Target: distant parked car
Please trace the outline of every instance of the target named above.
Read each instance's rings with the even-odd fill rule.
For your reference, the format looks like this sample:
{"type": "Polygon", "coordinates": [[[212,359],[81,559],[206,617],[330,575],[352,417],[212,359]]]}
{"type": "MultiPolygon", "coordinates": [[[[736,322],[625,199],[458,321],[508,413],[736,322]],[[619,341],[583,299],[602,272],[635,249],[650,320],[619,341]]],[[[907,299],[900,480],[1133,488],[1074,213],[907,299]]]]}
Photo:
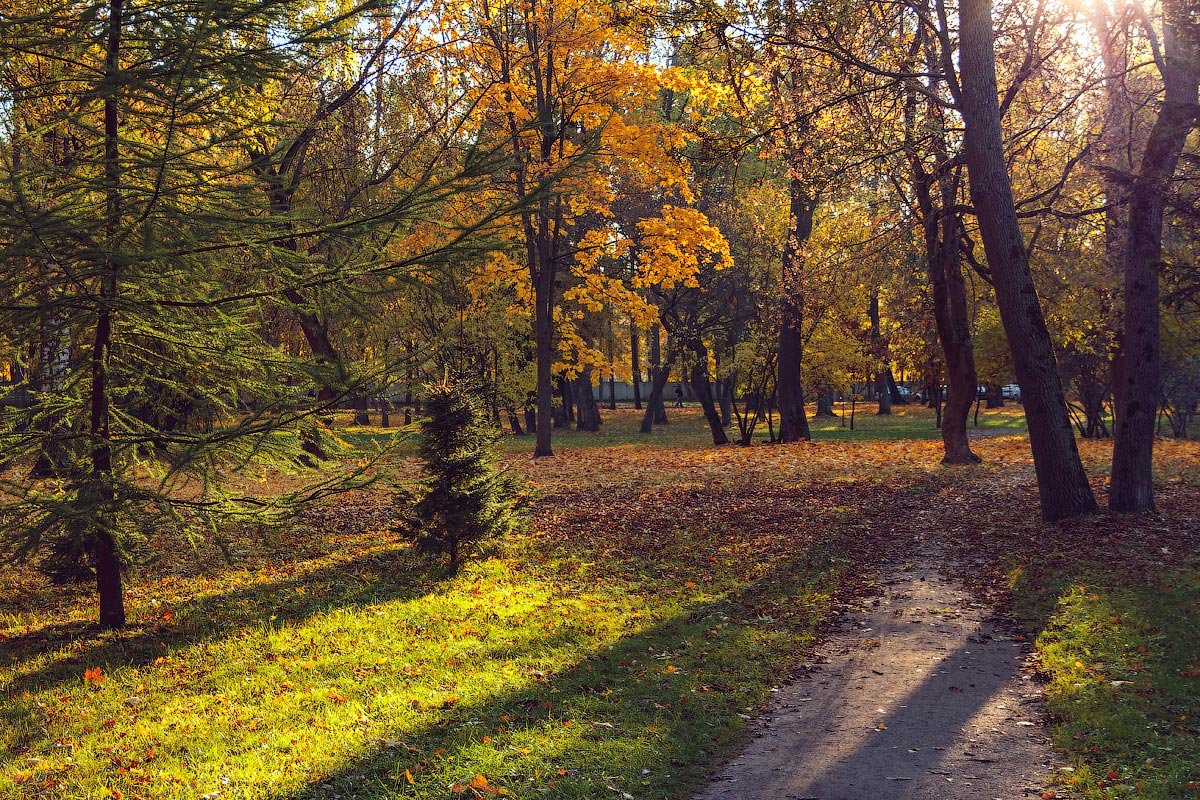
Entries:
{"type": "Polygon", "coordinates": [[[895,388],[900,397],[907,401],[914,399],[912,390],[905,386],[901,385],[897,385],[895,388]]]}
{"type": "Polygon", "coordinates": [[[1021,400],[1021,391],[1019,385],[1015,384],[1009,384],[1002,387],[1002,396],[1007,400],[1018,402],[1021,400]]]}

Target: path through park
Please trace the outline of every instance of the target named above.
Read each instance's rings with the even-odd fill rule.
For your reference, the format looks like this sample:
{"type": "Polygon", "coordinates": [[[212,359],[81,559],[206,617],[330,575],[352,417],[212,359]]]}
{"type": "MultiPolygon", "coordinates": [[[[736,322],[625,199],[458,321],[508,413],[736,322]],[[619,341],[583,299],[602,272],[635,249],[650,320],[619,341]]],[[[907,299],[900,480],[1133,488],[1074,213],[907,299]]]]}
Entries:
{"type": "Polygon", "coordinates": [[[992,609],[975,602],[967,592],[926,564],[936,564],[939,554],[926,549],[913,564],[897,567],[881,583],[882,594],[872,599],[820,648],[808,673],[778,690],[746,750],[715,777],[696,800],[993,800],[1043,796],[1043,780],[1058,766],[1043,725],[1039,688],[1022,667],[1029,649],[992,620],[992,609]]]}

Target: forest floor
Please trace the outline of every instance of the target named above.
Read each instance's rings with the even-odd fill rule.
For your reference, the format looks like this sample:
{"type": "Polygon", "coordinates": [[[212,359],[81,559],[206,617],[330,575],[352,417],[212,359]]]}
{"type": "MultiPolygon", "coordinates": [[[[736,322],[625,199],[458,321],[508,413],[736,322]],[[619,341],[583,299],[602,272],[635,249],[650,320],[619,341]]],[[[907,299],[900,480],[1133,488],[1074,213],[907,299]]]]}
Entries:
{"type": "MultiPolygon", "coordinates": [[[[639,437],[633,411],[608,412],[603,433],[556,435],[556,458],[532,461],[530,438],[505,437],[503,461],[526,477],[535,494],[528,530],[499,543],[454,577],[414,555],[390,528],[392,489],[419,474],[410,443],[402,443],[384,460],[385,481],[316,509],[283,531],[228,530],[219,544],[150,543],[158,557],[130,572],[127,601],[132,625],[121,634],[96,631],[90,587],[51,588],[30,568],[0,573],[0,798],[445,798],[449,797],[686,798],[710,783],[772,715],[772,699],[803,689],[819,652],[832,659],[848,620],[899,609],[901,620],[921,612],[953,635],[983,638],[1010,655],[1023,636],[1032,648],[1022,687],[1042,686],[1054,746],[1071,770],[1012,784],[1083,798],[1181,798],[1194,794],[1200,744],[1200,443],[1161,441],[1156,450],[1161,511],[1147,517],[1098,516],[1052,526],[1039,522],[1031,459],[1017,406],[981,414],[980,468],[943,468],[931,414],[911,407],[889,419],[859,413],[854,431],[822,420],[811,445],[712,448],[696,410],[674,413],[667,429],[639,437]],[[923,576],[952,600],[926,599],[903,584],[923,576]],[[1017,629],[975,619],[992,606],[1017,629]],[[962,617],[935,613],[959,603],[962,617]]],[[[1110,442],[1082,442],[1082,454],[1098,490],[1106,483],[1110,442]]],[[[865,721],[877,738],[901,732],[873,704],[865,721]]],[[[346,428],[346,438],[367,447],[389,435],[380,429],[346,428]]],[[[871,635],[880,644],[853,651],[871,658],[904,640],[871,635]]],[[[943,797],[975,798],[955,788],[943,797]]]]}

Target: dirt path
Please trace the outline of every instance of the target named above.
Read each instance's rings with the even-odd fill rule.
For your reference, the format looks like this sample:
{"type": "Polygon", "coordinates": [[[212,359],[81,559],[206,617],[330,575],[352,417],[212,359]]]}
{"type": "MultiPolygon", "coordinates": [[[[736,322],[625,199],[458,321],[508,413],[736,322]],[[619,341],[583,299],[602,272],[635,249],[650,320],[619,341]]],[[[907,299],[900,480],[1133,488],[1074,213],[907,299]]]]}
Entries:
{"type": "MultiPolygon", "coordinates": [[[[1058,766],[1043,727],[1039,692],[1020,668],[1028,650],[990,622],[990,609],[978,607],[967,593],[929,567],[903,567],[884,583],[882,596],[868,600],[866,610],[854,614],[843,631],[824,643],[812,672],[779,690],[747,750],[721,772],[696,800],[948,800],[988,800],[1043,796],[1042,780],[1058,766]]],[[[926,553],[920,563],[929,563],[934,554],[926,553]]]]}

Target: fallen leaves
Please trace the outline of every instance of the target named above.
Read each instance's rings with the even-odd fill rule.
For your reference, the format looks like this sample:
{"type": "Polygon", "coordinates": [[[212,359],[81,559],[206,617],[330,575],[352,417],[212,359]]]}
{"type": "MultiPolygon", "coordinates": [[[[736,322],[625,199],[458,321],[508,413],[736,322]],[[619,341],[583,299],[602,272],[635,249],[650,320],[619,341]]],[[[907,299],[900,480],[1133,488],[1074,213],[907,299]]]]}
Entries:
{"type": "Polygon", "coordinates": [[[99,687],[107,679],[100,667],[93,667],[85,670],[83,678],[85,684],[90,686],[99,687]]]}
{"type": "Polygon", "coordinates": [[[466,795],[473,798],[482,798],[488,795],[505,795],[509,793],[504,789],[491,785],[484,775],[478,773],[468,784],[454,783],[449,788],[451,793],[457,795],[466,795]]]}

